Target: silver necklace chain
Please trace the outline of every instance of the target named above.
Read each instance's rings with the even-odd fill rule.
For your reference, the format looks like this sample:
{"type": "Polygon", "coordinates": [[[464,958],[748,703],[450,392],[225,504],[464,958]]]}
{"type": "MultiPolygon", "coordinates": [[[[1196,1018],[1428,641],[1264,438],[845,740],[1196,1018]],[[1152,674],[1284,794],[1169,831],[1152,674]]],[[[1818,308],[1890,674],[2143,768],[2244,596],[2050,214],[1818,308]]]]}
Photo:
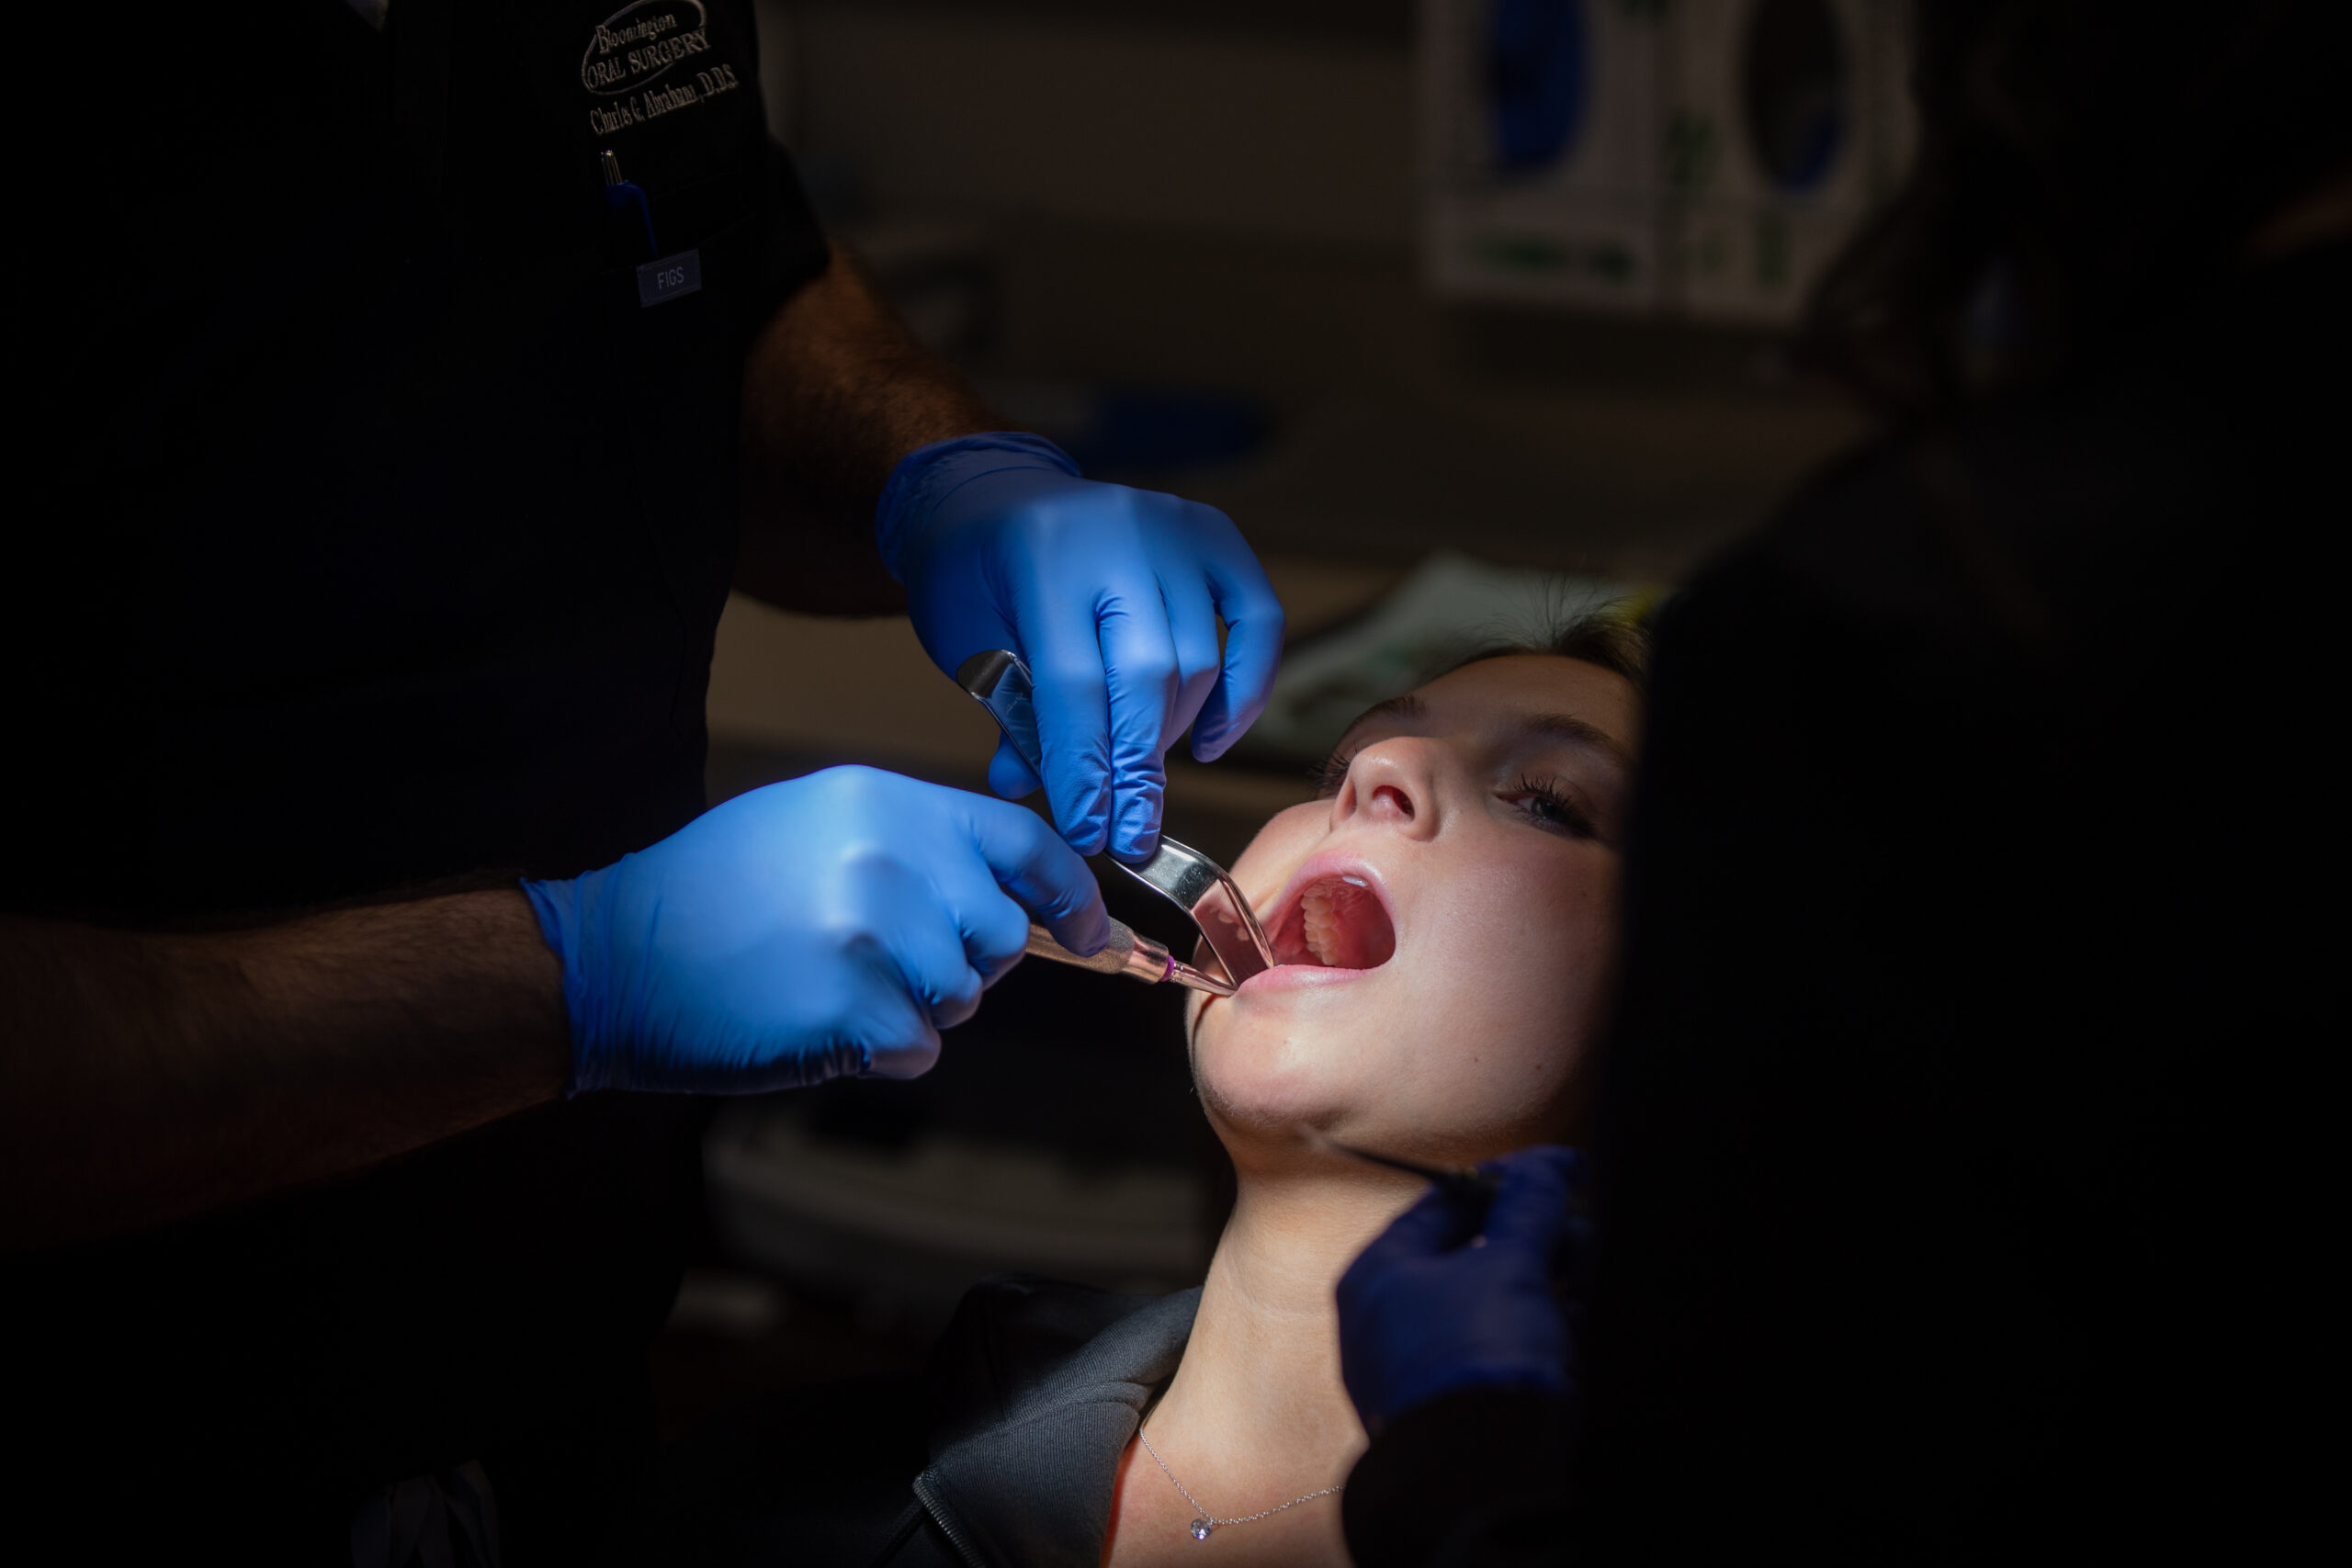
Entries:
{"type": "Polygon", "coordinates": [[[1251,1515],[1231,1517],[1214,1517],[1173,1474],[1139,1427],[1136,1436],[1175,1488],[1197,1512],[1187,1529],[1195,1540],[1206,1541],[1215,1528],[1244,1524],[1258,1521],[1315,1499],[1342,1492],[1345,1483],[1308,1493],[1275,1506],[1251,1515]]]}

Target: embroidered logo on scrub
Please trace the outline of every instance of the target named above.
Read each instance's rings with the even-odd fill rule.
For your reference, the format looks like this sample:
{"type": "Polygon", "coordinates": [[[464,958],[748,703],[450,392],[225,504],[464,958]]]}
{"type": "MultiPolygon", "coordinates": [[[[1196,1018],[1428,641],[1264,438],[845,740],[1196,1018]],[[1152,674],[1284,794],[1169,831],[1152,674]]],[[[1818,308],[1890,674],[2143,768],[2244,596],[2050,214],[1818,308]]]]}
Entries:
{"type": "Polygon", "coordinates": [[[594,27],[581,62],[581,85],[600,100],[589,109],[590,130],[600,137],[699,105],[741,85],[734,67],[713,57],[706,8],[701,0],[636,0],[594,27]]]}

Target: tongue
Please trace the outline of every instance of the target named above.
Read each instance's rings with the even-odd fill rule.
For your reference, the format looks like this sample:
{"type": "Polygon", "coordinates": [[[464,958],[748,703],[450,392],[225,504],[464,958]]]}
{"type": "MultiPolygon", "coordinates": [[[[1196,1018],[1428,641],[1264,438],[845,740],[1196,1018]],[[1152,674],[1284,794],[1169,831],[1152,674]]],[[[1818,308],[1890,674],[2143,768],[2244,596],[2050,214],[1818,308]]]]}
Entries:
{"type": "Polygon", "coordinates": [[[1303,938],[1309,953],[1323,966],[1366,970],[1379,965],[1394,954],[1395,943],[1393,926],[1382,903],[1363,886],[1336,877],[1315,883],[1302,897],[1303,938]]]}

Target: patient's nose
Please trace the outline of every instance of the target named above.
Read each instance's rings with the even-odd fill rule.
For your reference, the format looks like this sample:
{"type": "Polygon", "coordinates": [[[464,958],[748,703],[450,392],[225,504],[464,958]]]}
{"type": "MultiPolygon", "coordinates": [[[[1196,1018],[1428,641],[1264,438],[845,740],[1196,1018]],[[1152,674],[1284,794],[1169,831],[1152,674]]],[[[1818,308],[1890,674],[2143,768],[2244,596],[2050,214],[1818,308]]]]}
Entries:
{"type": "Polygon", "coordinates": [[[1374,823],[1419,838],[1433,837],[1438,826],[1432,781],[1432,743],[1420,738],[1398,738],[1365,747],[1350,763],[1348,780],[1338,799],[1339,819],[1374,823]]]}

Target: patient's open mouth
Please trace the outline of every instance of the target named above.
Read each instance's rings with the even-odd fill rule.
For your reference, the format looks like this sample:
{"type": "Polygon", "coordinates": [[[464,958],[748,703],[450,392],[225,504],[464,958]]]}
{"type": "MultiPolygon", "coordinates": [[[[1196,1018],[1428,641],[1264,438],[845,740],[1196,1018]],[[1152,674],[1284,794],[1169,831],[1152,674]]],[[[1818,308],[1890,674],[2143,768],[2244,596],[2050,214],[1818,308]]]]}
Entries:
{"type": "Polygon", "coordinates": [[[1276,964],[1346,969],[1372,969],[1388,962],[1397,945],[1393,920],[1380,896],[1363,876],[1337,872],[1310,880],[1285,905],[1269,934],[1276,964]]]}

